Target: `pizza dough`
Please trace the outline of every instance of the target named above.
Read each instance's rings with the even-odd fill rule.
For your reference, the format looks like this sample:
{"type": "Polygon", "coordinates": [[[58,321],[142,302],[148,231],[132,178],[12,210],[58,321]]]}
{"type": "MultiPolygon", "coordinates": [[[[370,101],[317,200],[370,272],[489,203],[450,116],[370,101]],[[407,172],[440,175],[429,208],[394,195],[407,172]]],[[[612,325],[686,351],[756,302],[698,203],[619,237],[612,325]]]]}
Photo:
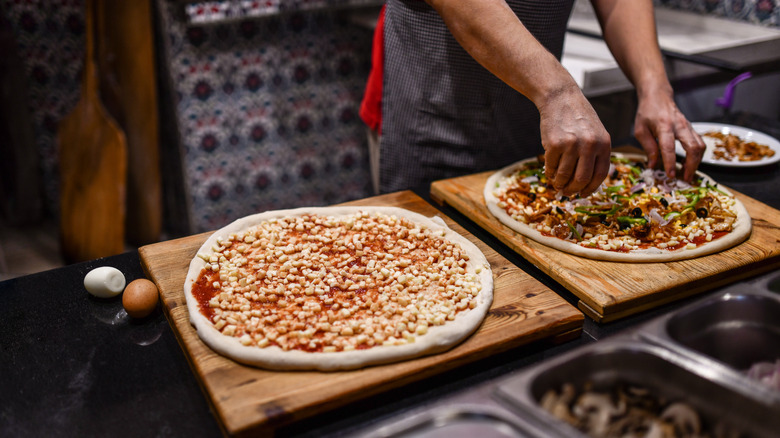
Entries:
{"type": "MultiPolygon", "coordinates": [[[[562,239],[541,231],[537,228],[512,217],[501,204],[498,196],[511,182],[509,177],[526,164],[537,161],[535,157],[508,166],[496,172],[488,178],[483,193],[487,208],[498,220],[518,233],[544,245],[575,255],[597,260],[624,262],[663,262],[690,259],[725,250],[743,241],[749,237],[752,228],[750,216],[742,203],[723,187],[718,188],[733,203],[729,208],[737,215],[730,232],[710,241],[673,250],[655,247],[613,250],[585,246],[586,242],[579,243],[574,239],[562,239]]],[[[612,153],[615,158],[643,163],[645,159],[643,155],[612,153]]],[[[697,171],[697,175],[705,181],[715,182],[705,174],[697,171]]],[[[658,193],[663,194],[667,187],[661,189],[658,193]]],[[[589,206],[587,201],[583,200],[584,205],[589,206]]],[[[606,186],[602,185],[602,191],[606,186]]]]}
{"type": "Polygon", "coordinates": [[[190,265],[184,288],[190,319],[200,338],[215,351],[244,364],[279,370],[342,370],[403,360],[444,351],[459,343],[479,327],[492,302],[493,279],[489,264],[480,250],[468,240],[448,228],[440,218],[429,218],[401,208],[361,206],[312,208],[272,211],[242,218],[213,233],[202,246],[190,265]]]}

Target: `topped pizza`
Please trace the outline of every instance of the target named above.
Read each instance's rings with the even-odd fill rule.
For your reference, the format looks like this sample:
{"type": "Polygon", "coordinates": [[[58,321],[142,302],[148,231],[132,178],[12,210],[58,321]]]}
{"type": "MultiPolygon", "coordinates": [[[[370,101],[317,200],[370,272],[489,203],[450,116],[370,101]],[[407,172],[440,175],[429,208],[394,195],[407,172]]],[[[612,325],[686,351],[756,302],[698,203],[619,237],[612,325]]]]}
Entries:
{"type": "Polygon", "coordinates": [[[480,250],[467,239],[451,230],[440,218],[429,218],[404,209],[392,207],[324,207],[271,211],[243,218],[212,234],[191,262],[184,287],[190,318],[201,339],[214,350],[239,362],[271,369],[349,369],[412,358],[449,349],[470,335],[482,322],[492,301],[493,278],[489,264],[480,250]]]}
{"type": "Polygon", "coordinates": [[[597,191],[589,196],[569,198],[560,194],[548,182],[544,172],[543,158],[533,158],[505,167],[489,178],[484,189],[484,198],[489,211],[504,224],[521,234],[538,242],[575,255],[599,260],[633,262],[660,262],[688,259],[724,250],[745,240],[751,233],[751,219],[743,204],[733,194],[699,171],[692,184],[668,178],[664,171],[645,168],[645,156],[613,153],[607,178],[597,191]]]}

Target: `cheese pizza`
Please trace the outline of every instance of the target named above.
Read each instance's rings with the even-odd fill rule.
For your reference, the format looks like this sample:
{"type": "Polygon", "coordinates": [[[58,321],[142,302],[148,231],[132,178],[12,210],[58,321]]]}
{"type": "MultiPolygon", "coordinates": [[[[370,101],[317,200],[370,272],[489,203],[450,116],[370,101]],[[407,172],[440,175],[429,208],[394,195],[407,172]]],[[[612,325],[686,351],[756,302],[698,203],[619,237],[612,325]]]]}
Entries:
{"type": "Polygon", "coordinates": [[[663,171],[646,168],[644,156],[613,153],[607,179],[591,196],[569,198],[558,193],[547,181],[544,171],[543,157],[525,160],[506,167],[489,177],[484,189],[484,198],[489,211],[506,226],[531,239],[556,249],[580,256],[599,260],[629,262],[661,262],[688,259],[725,250],[745,240],[751,233],[751,219],[743,204],[727,190],[699,171],[692,185],[669,177],[663,171]]]}
{"type": "Polygon", "coordinates": [[[360,206],[309,208],[266,212],[241,219],[212,234],[202,246],[190,265],[184,288],[190,319],[201,339],[215,351],[244,364],[279,370],[308,369],[330,370],[349,369],[413,358],[446,350],[459,343],[479,327],[492,302],[493,277],[488,261],[473,243],[453,231],[439,218],[429,218],[401,208],[360,206]]]}

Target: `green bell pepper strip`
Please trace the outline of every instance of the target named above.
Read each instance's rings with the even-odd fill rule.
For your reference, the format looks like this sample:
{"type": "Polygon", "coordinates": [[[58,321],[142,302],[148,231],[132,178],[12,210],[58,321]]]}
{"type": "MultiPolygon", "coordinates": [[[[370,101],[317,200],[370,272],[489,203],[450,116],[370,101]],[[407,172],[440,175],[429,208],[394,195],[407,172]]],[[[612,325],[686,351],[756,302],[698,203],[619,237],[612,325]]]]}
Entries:
{"type": "Polygon", "coordinates": [[[576,227],[572,225],[569,221],[565,221],[573,235],[575,236],[576,240],[580,241],[583,240],[582,236],[577,232],[576,227]]]}
{"type": "Polygon", "coordinates": [[[534,166],[536,167],[531,167],[520,170],[516,173],[521,177],[536,176],[540,178],[544,175],[544,168],[541,166],[534,166]]]}
{"type": "Polygon", "coordinates": [[[692,208],[698,203],[701,198],[701,195],[698,193],[696,193],[691,199],[690,203],[685,206],[684,210],[687,209],[692,208]]]}
{"type": "Polygon", "coordinates": [[[627,216],[621,216],[617,217],[617,219],[621,224],[636,225],[644,225],[647,223],[647,219],[643,217],[641,218],[635,218],[627,216]]]}
{"type": "Polygon", "coordinates": [[[609,216],[617,212],[619,205],[615,204],[610,209],[606,210],[603,209],[603,206],[593,206],[575,207],[573,211],[590,216],[596,216],[605,215],[609,216]]]}
{"type": "Polygon", "coordinates": [[[706,186],[707,189],[711,191],[714,191],[722,195],[727,196],[728,196],[728,194],[721,190],[716,186],[708,183],[706,186]]]}
{"type": "Polygon", "coordinates": [[[610,186],[605,188],[605,193],[609,196],[611,196],[620,191],[624,188],[624,185],[617,185],[615,186],[610,186]]]}
{"type": "Polygon", "coordinates": [[[669,220],[675,217],[680,216],[680,212],[674,211],[668,213],[664,216],[664,220],[669,220]]]}

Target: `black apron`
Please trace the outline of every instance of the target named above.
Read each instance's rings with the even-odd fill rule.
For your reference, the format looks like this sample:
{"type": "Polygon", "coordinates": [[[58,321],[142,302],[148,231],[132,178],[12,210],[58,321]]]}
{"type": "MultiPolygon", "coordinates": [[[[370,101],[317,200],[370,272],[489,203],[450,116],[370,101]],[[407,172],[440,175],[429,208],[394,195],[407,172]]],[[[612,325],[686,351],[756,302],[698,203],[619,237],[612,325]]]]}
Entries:
{"type": "MultiPolygon", "coordinates": [[[[421,0],[387,0],[384,37],[385,64],[382,105],[383,118],[380,159],[380,185],[383,193],[416,187],[427,181],[494,169],[543,152],[540,137],[538,112],[533,103],[478,64],[455,40],[436,11],[421,0]]],[[[552,53],[560,59],[567,22],[574,0],[506,0],[509,5],[529,31],[552,53]]]]}

